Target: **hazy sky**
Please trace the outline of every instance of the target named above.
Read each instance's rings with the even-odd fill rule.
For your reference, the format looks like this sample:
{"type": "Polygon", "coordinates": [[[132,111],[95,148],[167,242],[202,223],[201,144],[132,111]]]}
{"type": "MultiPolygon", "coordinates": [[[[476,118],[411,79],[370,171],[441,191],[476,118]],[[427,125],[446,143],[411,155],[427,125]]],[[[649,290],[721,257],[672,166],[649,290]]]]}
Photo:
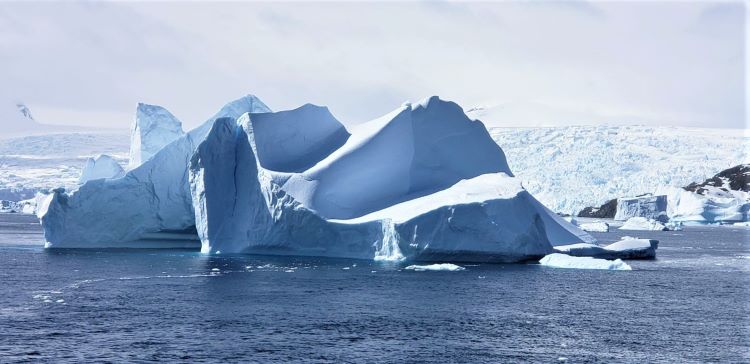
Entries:
{"type": "Polygon", "coordinates": [[[466,109],[480,105],[536,105],[583,114],[602,116],[600,122],[633,122],[672,125],[743,127],[745,122],[745,7],[743,3],[616,2],[426,3],[211,3],[24,3],[0,2],[0,101],[25,101],[41,122],[92,125],[128,126],[138,101],[165,106],[190,127],[207,118],[225,102],[248,93],[256,94],[274,110],[293,108],[307,102],[327,105],[343,123],[357,123],[384,114],[408,100],[415,101],[432,94],[460,103],[466,109]]]}

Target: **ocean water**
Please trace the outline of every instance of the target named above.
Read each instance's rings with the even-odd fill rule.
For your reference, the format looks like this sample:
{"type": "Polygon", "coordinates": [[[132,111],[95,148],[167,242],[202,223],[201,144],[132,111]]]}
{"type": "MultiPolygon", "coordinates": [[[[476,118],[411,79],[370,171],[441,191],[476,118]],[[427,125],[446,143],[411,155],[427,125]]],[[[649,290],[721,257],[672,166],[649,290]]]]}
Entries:
{"type": "Polygon", "coordinates": [[[33,217],[0,213],[0,363],[27,362],[165,361],[170,362],[435,362],[503,363],[518,362],[654,362],[677,363],[704,362],[750,362],[750,229],[741,227],[690,227],[678,232],[615,232],[594,234],[602,241],[617,240],[624,235],[659,238],[658,260],[630,262],[634,271],[597,271],[558,269],[531,264],[497,265],[461,264],[466,270],[453,272],[417,272],[403,269],[404,264],[335,259],[254,256],[203,256],[193,251],[124,251],[43,251],[41,231],[33,217]]]}

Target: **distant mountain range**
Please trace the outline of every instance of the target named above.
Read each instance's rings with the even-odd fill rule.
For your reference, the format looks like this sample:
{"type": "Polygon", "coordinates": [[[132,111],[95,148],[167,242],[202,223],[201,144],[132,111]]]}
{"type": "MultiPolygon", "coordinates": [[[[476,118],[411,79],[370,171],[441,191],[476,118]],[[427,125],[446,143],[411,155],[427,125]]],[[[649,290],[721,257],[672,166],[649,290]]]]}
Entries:
{"type": "Polygon", "coordinates": [[[103,131],[108,133],[117,132],[117,129],[88,127],[73,125],[46,124],[39,121],[34,118],[30,109],[24,102],[0,102],[0,139],[14,137],[49,134],[62,133],[85,132],[101,132],[103,131]]]}

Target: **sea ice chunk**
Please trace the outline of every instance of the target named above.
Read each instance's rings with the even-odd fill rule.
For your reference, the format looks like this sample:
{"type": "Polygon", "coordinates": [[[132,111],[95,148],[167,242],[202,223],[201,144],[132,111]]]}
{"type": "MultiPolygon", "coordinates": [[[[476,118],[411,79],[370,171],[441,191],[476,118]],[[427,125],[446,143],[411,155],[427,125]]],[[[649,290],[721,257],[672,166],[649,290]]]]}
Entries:
{"type": "Polygon", "coordinates": [[[587,257],[577,257],[558,253],[554,253],[545,256],[539,261],[541,265],[557,268],[589,269],[610,270],[632,270],[631,267],[620,259],[615,259],[614,261],[587,257]]]}
{"type": "Polygon", "coordinates": [[[418,272],[427,271],[462,271],[466,268],[453,264],[449,263],[437,263],[439,264],[421,265],[410,265],[404,268],[406,270],[413,270],[418,272]]]}
{"type": "Polygon", "coordinates": [[[643,217],[632,217],[625,222],[619,229],[622,230],[636,230],[659,231],[666,231],[667,229],[663,224],[658,221],[650,219],[643,217]]]}
{"type": "Polygon", "coordinates": [[[578,224],[579,228],[580,228],[585,231],[590,232],[608,232],[609,230],[609,226],[610,225],[605,222],[594,222],[590,223],[582,223],[578,224]]]}

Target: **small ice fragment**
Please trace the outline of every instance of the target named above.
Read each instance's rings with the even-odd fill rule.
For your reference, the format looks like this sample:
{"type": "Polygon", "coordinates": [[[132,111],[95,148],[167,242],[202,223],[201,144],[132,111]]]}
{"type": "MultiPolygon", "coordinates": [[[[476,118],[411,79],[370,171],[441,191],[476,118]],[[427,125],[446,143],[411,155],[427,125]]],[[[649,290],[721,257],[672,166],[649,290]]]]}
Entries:
{"type": "Polygon", "coordinates": [[[448,263],[439,263],[441,264],[421,265],[411,265],[404,268],[404,269],[418,271],[418,272],[425,271],[460,271],[465,270],[465,268],[454,264],[448,263]]]}

